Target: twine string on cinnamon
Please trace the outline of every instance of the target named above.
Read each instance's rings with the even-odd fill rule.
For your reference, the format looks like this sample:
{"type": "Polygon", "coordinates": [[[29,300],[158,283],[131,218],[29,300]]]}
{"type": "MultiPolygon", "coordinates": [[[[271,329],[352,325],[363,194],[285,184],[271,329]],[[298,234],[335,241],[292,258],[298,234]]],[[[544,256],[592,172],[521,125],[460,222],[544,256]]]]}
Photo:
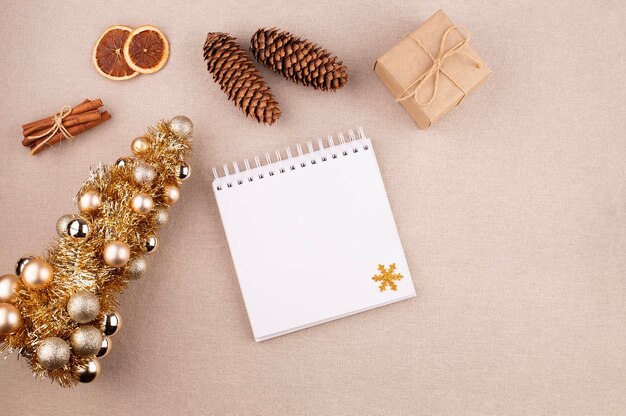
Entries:
{"type": "Polygon", "coordinates": [[[59,132],[67,139],[73,138],[73,136],[62,124],[64,119],[71,114],[72,110],[72,106],[66,105],[62,107],[60,112],[53,115],[53,123],[51,127],[47,130],[39,135],[33,136],[28,136],[27,139],[36,139],[45,138],[32,150],[34,151],[38,148],[46,144],[55,134],[59,132]]]}
{"type": "Polygon", "coordinates": [[[433,56],[427,48],[423,45],[419,39],[410,34],[409,37],[416,42],[419,47],[430,57],[433,63],[424,73],[406,88],[400,97],[396,99],[397,103],[412,97],[418,105],[425,106],[431,104],[434,100],[438,91],[440,74],[442,73],[463,92],[462,100],[467,94],[464,88],[449,74],[446,71],[442,66],[445,60],[457,54],[463,54],[472,60],[478,68],[482,67],[482,63],[477,59],[472,56],[463,49],[469,42],[470,38],[469,30],[461,26],[453,25],[446,30],[441,38],[437,57],[433,56]],[[428,80],[434,77],[434,83],[432,93],[429,100],[425,102],[421,101],[418,97],[419,92],[428,80]],[[448,34],[455,29],[460,33],[463,39],[446,51],[445,49],[448,34]]]}

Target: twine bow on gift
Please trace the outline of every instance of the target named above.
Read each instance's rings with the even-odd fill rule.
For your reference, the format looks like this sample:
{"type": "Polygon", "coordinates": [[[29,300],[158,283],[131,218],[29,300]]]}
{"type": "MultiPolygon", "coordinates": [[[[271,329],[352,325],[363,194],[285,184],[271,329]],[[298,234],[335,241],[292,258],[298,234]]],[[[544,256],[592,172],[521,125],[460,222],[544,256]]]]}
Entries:
{"type": "Polygon", "coordinates": [[[446,30],[441,38],[437,57],[433,56],[427,48],[423,45],[419,39],[410,34],[409,37],[417,43],[431,59],[433,63],[429,69],[424,72],[421,76],[408,86],[400,97],[395,100],[398,102],[403,101],[412,97],[418,105],[425,106],[431,104],[434,100],[438,91],[440,74],[442,73],[449,79],[462,91],[463,95],[462,100],[468,94],[463,87],[449,74],[446,71],[442,66],[445,60],[457,54],[463,54],[472,60],[478,68],[482,67],[482,63],[477,59],[472,56],[463,49],[469,42],[470,37],[469,32],[464,27],[453,25],[446,30]],[[425,102],[421,101],[418,97],[418,93],[428,80],[434,77],[434,83],[432,93],[430,99],[425,102]],[[463,39],[455,45],[449,49],[445,50],[446,41],[449,34],[454,29],[458,30],[463,39]]]}
{"type": "Polygon", "coordinates": [[[35,139],[46,138],[32,150],[31,154],[39,148],[47,143],[53,136],[59,132],[67,139],[73,138],[73,135],[69,133],[65,126],[63,126],[63,121],[66,117],[70,115],[72,111],[72,106],[66,105],[62,107],[60,112],[53,115],[53,123],[51,127],[47,130],[39,135],[33,136],[28,136],[27,139],[37,140],[35,139]]]}

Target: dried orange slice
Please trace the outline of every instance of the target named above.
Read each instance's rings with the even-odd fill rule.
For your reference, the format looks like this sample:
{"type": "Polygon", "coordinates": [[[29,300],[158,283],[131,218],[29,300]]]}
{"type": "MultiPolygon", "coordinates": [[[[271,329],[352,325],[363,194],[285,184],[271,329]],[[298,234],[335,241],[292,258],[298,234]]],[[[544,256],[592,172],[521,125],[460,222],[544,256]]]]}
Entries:
{"type": "Polygon", "coordinates": [[[139,73],[133,69],[126,63],[123,53],[123,46],[133,29],[129,27],[120,25],[108,27],[100,37],[96,43],[93,50],[92,59],[94,65],[100,74],[112,80],[125,80],[137,76],[139,73]]]}
{"type": "Polygon", "coordinates": [[[169,42],[163,33],[158,28],[148,25],[135,29],[127,38],[123,49],[124,57],[129,66],[134,70],[140,73],[145,74],[153,73],[161,69],[166,63],[169,57],[169,42]]]}

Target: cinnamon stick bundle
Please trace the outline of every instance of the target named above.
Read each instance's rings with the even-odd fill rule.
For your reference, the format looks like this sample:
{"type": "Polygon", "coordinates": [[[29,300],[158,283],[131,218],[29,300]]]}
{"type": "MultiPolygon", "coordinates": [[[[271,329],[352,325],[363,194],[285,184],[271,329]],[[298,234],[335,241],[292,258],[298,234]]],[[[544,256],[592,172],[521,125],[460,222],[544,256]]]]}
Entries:
{"type": "Polygon", "coordinates": [[[51,145],[58,143],[68,138],[73,137],[86,131],[110,119],[111,115],[106,111],[100,112],[100,107],[104,106],[101,99],[91,100],[87,99],[73,107],[65,106],[60,112],[48,117],[22,125],[23,131],[23,136],[22,145],[31,149],[31,155],[35,155],[51,145]]]}

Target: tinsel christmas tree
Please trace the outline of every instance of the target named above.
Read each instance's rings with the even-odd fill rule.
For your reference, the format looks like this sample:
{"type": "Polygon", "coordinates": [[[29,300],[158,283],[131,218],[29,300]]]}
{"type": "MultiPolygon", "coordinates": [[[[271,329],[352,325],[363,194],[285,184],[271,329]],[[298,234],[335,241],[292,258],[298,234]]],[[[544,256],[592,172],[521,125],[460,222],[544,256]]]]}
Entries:
{"type": "Polygon", "coordinates": [[[36,376],[50,378],[63,386],[92,381],[100,371],[99,359],[110,350],[110,336],[116,333],[121,323],[120,317],[116,311],[118,295],[131,280],[140,278],[146,271],[145,255],[154,252],[158,246],[157,229],[168,221],[168,208],[178,200],[180,183],[189,176],[188,156],[193,125],[187,117],[179,116],[168,122],[161,122],[149,129],[146,134],[133,140],[131,147],[135,158],[121,158],[114,164],[98,167],[82,186],[76,197],[79,214],[62,216],[57,223],[58,242],[42,257],[24,257],[18,261],[15,273],[0,277],[0,349],[17,352],[28,362],[36,376]]]}

